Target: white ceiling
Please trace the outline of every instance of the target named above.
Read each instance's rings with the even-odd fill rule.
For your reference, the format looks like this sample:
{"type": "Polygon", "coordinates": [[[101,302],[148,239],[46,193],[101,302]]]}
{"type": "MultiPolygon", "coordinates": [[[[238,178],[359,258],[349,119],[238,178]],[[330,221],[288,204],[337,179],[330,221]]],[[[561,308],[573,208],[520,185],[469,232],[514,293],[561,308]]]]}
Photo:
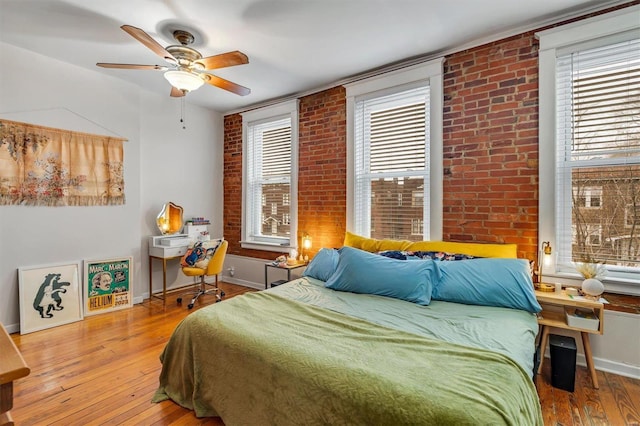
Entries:
{"type": "Polygon", "coordinates": [[[124,23],[143,29],[163,46],[177,44],[166,28],[181,28],[193,31],[197,39],[192,46],[206,56],[237,50],[249,56],[249,64],[216,70],[212,73],[252,89],[250,95],[242,97],[208,85],[187,95],[187,102],[224,112],[234,111],[282,97],[318,89],[367,71],[410,58],[425,57],[487,41],[567,17],[625,2],[608,0],[67,0],[0,0],[0,41],[131,82],[149,90],[169,93],[170,87],[160,71],[107,69],[96,67],[96,62],[165,65],[164,60],[119,28],[124,23]]]}

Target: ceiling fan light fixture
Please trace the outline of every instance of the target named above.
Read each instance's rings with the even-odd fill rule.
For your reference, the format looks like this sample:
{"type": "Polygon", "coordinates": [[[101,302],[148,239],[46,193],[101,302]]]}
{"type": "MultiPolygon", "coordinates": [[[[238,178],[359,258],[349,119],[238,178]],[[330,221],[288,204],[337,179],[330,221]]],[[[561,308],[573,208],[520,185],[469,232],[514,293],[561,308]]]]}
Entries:
{"type": "Polygon", "coordinates": [[[164,77],[168,80],[171,85],[176,88],[183,91],[190,92],[196,90],[204,84],[204,80],[197,75],[187,71],[177,70],[172,70],[164,73],[164,77]]]}

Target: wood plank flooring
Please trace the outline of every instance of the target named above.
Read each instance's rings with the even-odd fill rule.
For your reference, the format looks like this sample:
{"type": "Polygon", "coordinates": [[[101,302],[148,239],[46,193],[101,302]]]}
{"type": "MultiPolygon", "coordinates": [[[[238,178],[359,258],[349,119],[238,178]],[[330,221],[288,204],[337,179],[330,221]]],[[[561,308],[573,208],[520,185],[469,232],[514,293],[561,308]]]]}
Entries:
{"type": "MultiPolygon", "coordinates": [[[[192,412],[170,401],[154,404],[150,402],[158,384],[158,378],[161,367],[159,355],[176,325],[190,312],[184,304],[177,307],[174,294],[169,296],[166,307],[157,298],[126,310],[87,317],[82,321],[22,336],[13,333],[12,337],[31,369],[31,375],[15,382],[13,417],[17,425],[224,425],[220,419],[197,419],[192,412]]],[[[571,393],[554,388],[550,384],[550,362],[545,362],[542,374],[535,378],[541,402],[545,425],[602,425],[623,426],[640,425],[640,381],[598,371],[599,390],[592,389],[588,370],[578,366],[575,392],[571,393]]],[[[226,298],[255,290],[222,282],[220,286],[227,294],[226,298]]],[[[210,296],[196,304],[195,310],[212,303],[214,299],[210,296]]]]}

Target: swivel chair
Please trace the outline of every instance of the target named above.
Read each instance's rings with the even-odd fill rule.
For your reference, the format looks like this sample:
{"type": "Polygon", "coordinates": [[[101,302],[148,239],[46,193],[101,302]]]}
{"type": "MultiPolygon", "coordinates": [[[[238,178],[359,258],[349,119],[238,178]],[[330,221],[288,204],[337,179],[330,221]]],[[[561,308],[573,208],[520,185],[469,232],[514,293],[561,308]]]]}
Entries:
{"type": "Polygon", "coordinates": [[[199,297],[208,294],[216,295],[216,303],[221,301],[225,294],[222,290],[218,288],[218,275],[223,271],[223,265],[229,243],[224,239],[217,248],[214,254],[209,261],[205,269],[196,267],[183,267],[182,271],[185,275],[195,277],[200,277],[200,283],[196,290],[182,294],[177,299],[177,303],[181,304],[183,295],[194,295],[188,305],[189,310],[193,308],[194,304],[199,297]],[[205,282],[205,276],[215,276],[215,284],[210,284],[205,282]],[[207,290],[205,286],[212,286],[212,288],[207,290]]]}

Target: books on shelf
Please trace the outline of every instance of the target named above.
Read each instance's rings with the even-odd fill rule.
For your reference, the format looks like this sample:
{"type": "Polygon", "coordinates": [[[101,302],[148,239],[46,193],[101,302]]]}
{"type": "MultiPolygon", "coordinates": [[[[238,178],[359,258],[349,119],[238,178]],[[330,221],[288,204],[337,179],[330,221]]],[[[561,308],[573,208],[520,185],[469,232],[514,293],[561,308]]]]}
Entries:
{"type": "Polygon", "coordinates": [[[204,225],[208,225],[210,224],[210,220],[203,217],[194,217],[186,222],[188,224],[196,226],[204,225]]]}
{"type": "Polygon", "coordinates": [[[574,308],[572,309],[566,309],[565,313],[568,325],[572,327],[584,329],[597,331],[599,328],[599,318],[592,309],[586,308],[574,308]]]}

